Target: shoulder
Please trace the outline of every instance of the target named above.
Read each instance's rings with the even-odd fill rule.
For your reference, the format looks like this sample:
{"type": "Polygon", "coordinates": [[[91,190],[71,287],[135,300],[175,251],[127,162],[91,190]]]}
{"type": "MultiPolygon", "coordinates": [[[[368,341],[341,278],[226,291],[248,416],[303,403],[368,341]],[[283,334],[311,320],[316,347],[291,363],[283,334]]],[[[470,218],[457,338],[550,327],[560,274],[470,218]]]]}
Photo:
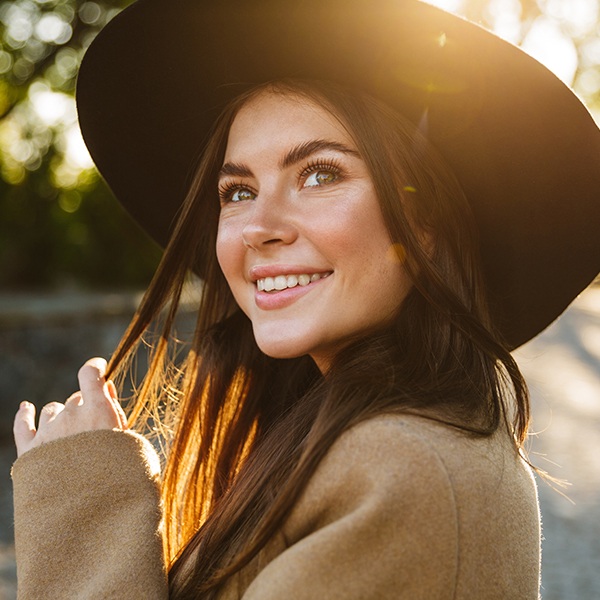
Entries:
{"type": "Polygon", "coordinates": [[[362,464],[375,474],[385,472],[392,476],[404,476],[406,473],[426,464],[430,466],[440,465],[438,447],[443,439],[449,444],[459,442],[463,435],[447,426],[422,417],[410,415],[386,414],[366,420],[348,429],[336,440],[324,462],[342,460],[350,455],[356,460],[358,465],[362,464]]]}
{"type": "Polygon", "coordinates": [[[272,565],[273,574],[289,562],[289,573],[311,573],[310,580],[323,582],[322,589],[330,590],[332,582],[349,588],[335,597],[428,598],[443,597],[454,584],[458,568],[458,515],[451,481],[437,452],[415,429],[410,418],[385,416],[371,419],[349,429],[338,438],[320,464],[283,527],[283,533],[287,549],[272,565]]]}
{"type": "Polygon", "coordinates": [[[317,475],[338,473],[343,476],[345,484],[353,482],[353,473],[360,482],[395,485],[409,480],[414,486],[415,480],[428,480],[432,477],[448,482],[448,471],[443,457],[450,448],[454,452],[466,453],[470,452],[468,439],[464,433],[426,418],[409,415],[388,414],[375,417],[362,422],[345,431],[334,443],[317,471],[317,475]]]}
{"type": "Polygon", "coordinates": [[[347,430],[335,442],[316,470],[293,514],[292,522],[301,523],[303,531],[296,531],[294,537],[305,534],[307,529],[318,528],[357,511],[364,517],[388,526],[400,520],[417,527],[421,520],[427,521],[429,530],[436,528],[434,520],[446,529],[454,529],[456,510],[451,478],[433,440],[436,428],[440,428],[440,434],[447,435],[444,426],[431,426],[418,416],[383,415],[367,420],[347,430]]]}
{"type": "MultiPolygon", "coordinates": [[[[317,471],[316,475],[332,472],[343,474],[346,485],[354,472],[363,481],[376,481],[380,485],[387,483],[392,486],[409,482],[411,487],[420,485],[430,486],[435,480],[440,485],[446,484],[454,486],[465,476],[485,478],[494,478],[510,464],[522,467],[523,463],[506,429],[502,426],[491,436],[479,436],[435,420],[415,415],[399,414],[385,414],[363,421],[344,432],[334,443],[317,471]]],[[[401,488],[406,492],[406,485],[401,488]]]]}
{"type": "Polygon", "coordinates": [[[408,598],[412,599],[450,598],[461,585],[460,597],[513,597],[515,587],[508,590],[506,572],[514,567],[515,548],[521,548],[522,527],[514,522],[515,509],[526,503],[529,509],[519,523],[531,524],[531,539],[520,553],[532,590],[537,584],[538,544],[536,503],[522,498],[514,484],[525,472],[506,431],[500,431],[494,436],[475,438],[449,426],[421,417],[395,414],[379,416],[357,424],[339,436],[318,466],[282,528],[285,549],[268,564],[248,590],[248,598],[314,597],[359,598],[408,598]],[[489,581],[498,586],[499,593],[489,596],[485,587],[489,581]],[[505,570],[497,568],[499,557],[507,560],[505,570]]]}
{"type": "Polygon", "coordinates": [[[438,526],[449,535],[455,535],[458,527],[458,511],[476,503],[487,502],[502,487],[512,486],[516,489],[531,490],[531,500],[535,503],[535,489],[530,471],[519,457],[506,431],[500,430],[490,437],[474,437],[460,430],[427,418],[411,415],[385,414],[362,422],[345,431],[334,443],[316,470],[293,512],[290,524],[303,524],[294,531],[295,537],[310,529],[330,523],[353,511],[374,510],[373,518],[386,520],[390,523],[401,521],[404,527],[409,519],[414,526],[427,522],[429,532],[438,526]]]}
{"type": "Polygon", "coordinates": [[[333,445],[318,470],[325,474],[339,473],[345,484],[364,485],[376,484],[380,490],[382,486],[390,491],[407,481],[414,485],[415,478],[427,480],[433,475],[442,481],[447,481],[446,469],[434,444],[434,432],[424,418],[400,415],[383,415],[362,422],[343,433],[333,445]]]}

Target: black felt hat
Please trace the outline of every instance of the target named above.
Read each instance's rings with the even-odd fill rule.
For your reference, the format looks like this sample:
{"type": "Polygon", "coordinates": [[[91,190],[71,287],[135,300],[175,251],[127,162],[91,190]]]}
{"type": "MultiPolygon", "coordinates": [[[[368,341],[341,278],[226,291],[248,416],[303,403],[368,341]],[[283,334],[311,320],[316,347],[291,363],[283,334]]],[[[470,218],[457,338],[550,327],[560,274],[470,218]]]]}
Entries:
{"type": "Polygon", "coordinates": [[[77,102],[83,137],[99,170],[121,202],[149,234],[163,246],[167,242],[174,217],[188,189],[192,172],[214,120],[224,104],[247,86],[283,77],[327,79],[368,91],[420,125],[426,120],[426,134],[455,172],[473,208],[479,226],[485,278],[496,322],[512,348],[524,343],[551,323],[600,271],[600,131],[576,96],[543,66],[517,48],[476,25],[417,0],[140,0],[116,16],[95,39],[83,60],[78,80],[77,102]]]}

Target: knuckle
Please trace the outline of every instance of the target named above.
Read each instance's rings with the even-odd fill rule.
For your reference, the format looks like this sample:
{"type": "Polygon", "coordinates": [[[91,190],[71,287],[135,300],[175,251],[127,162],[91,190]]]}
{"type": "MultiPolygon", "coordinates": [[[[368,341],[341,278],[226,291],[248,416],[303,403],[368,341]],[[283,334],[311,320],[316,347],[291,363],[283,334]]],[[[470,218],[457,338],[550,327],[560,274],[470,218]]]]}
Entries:
{"type": "Polygon", "coordinates": [[[68,406],[72,406],[74,403],[75,405],[79,404],[82,399],[82,395],[80,391],[78,391],[70,396],[65,402],[65,407],[68,406]]]}
{"type": "Polygon", "coordinates": [[[42,411],[43,412],[47,414],[53,414],[59,411],[65,406],[58,402],[50,402],[43,406],[42,411]]]}

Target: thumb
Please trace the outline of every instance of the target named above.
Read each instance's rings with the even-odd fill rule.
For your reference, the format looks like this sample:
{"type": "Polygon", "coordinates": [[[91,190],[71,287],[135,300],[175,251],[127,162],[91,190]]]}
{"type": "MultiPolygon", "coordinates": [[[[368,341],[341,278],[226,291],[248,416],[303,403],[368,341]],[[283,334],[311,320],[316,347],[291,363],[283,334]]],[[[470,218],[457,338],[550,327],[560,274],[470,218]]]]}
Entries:
{"type": "Polygon", "coordinates": [[[104,403],[108,399],[105,390],[105,382],[104,375],[106,371],[106,361],[101,358],[92,358],[85,363],[78,372],[78,379],[81,392],[84,402],[95,402],[104,403]]]}

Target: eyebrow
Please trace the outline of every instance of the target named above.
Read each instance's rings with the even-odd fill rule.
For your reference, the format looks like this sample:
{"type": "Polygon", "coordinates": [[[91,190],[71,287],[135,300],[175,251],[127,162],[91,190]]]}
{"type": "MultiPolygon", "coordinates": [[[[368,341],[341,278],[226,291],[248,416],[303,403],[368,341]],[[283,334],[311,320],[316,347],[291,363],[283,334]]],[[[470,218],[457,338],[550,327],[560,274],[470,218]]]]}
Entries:
{"type": "Polygon", "coordinates": [[[286,168],[295,164],[307,158],[317,152],[325,150],[331,150],[350,155],[359,156],[359,152],[338,142],[325,140],[313,140],[298,145],[291,149],[280,162],[280,168],[286,168]]]}
{"type": "MultiPolygon", "coordinates": [[[[289,150],[279,163],[279,169],[285,169],[299,162],[320,151],[327,150],[334,151],[359,157],[361,156],[358,151],[348,147],[341,143],[333,141],[319,139],[301,143],[289,150]]],[[[228,162],[223,165],[219,172],[219,176],[252,177],[254,173],[244,164],[228,162]]]]}

